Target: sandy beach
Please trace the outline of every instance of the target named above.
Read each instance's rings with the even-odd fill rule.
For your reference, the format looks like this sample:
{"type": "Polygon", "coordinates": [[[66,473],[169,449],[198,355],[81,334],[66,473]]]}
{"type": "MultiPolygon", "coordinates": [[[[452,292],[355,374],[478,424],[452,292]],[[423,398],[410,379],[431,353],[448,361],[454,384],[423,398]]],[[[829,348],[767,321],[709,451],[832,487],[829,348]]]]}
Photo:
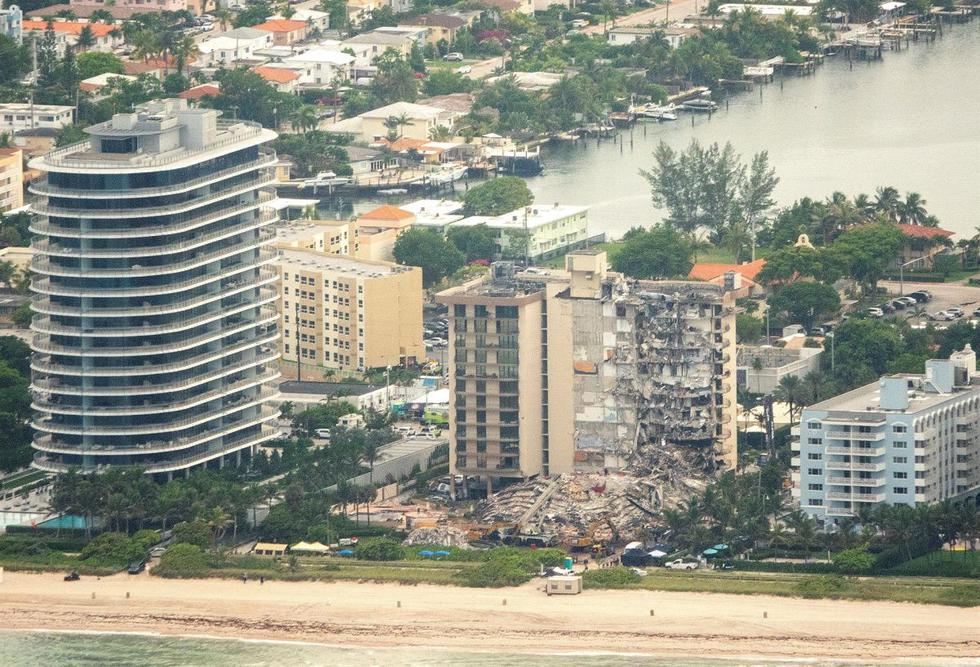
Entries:
{"type": "Polygon", "coordinates": [[[535,582],[519,588],[499,590],[361,583],[270,582],[222,580],[164,580],[149,576],[84,577],[80,582],[63,582],[59,574],[6,573],[0,587],[0,616],[4,629],[31,629],[148,632],[178,635],[205,635],[244,638],[310,641],[337,645],[434,647],[518,651],[609,651],[709,657],[837,658],[894,660],[904,658],[977,658],[980,654],[980,610],[883,602],[854,602],[708,594],[625,591],[588,591],[578,596],[545,596],[535,582]]]}

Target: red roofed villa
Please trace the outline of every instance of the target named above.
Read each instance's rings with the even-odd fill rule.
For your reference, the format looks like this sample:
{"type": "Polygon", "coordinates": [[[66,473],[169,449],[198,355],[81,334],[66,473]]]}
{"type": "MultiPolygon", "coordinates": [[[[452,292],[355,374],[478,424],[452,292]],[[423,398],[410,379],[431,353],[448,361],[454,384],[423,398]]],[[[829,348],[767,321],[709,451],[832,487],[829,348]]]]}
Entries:
{"type": "Polygon", "coordinates": [[[766,263],[765,259],[760,258],[751,262],[740,264],[706,263],[695,263],[689,272],[688,277],[692,279],[711,283],[723,287],[725,283],[725,274],[730,272],[734,274],[734,287],[733,292],[736,298],[742,298],[765,290],[762,286],[755,281],[756,277],[766,263]]]}
{"type": "Polygon", "coordinates": [[[307,37],[308,23],[301,21],[286,19],[271,19],[263,23],[251,27],[256,30],[261,30],[273,33],[273,43],[277,46],[288,46],[303,41],[307,37]]]}

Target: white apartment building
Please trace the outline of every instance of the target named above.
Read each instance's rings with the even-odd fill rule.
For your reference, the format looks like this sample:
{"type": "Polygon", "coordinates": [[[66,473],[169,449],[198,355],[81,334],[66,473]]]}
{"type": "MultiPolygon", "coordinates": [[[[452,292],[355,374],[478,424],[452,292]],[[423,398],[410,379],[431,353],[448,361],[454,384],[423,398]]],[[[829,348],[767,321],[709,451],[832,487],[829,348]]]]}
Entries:
{"type": "Polygon", "coordinates": [[[14,40],[18,43],[22,43],[22,34],[23,12],[17,5],[11,5],[5,9],[0,10],[0,33],[14,40]]]}
{"type": "Polygon", "coordinates": [[[303,71],[301,81],[323,85],[330,85],[337,81],[346,81],[350,78],[351,68],[355,58],[349,54],[330,47],[318,47],[283,59],[282,66],[303,71]]]}
{"type": "Polygon", "coordinates": [[[237,28],[202,41],[198,46],[200,59],[199,64],[203,67],[216,67],[236,62],[258,59],[255,52],[274,47],[274,36],[271,32],[249,28],[237,28]]]}
{"type": "Polygon", "coordinates": [[[882,377],[878,383],[866,385],[804,409],[799,426],[794,428],[793,493],[803,511],[826,523],[857,515],[862,506],[927,503],[976,496],[980,488],[980,377],[976,370],[976,355],[969,345],[946,360],[928,360],[924,375],[901,375],[882,377]]]}
{"type": "Polygon", "coordinates": [[[556,204],[550,205],[532,205],[498,216],[471,216],[456,222],[451,226],[473,226],[483,224],[496,232],[498,253],[503,257],[522,258],[526,255],[532,261],[549,258],[583,246],[589,239],[587,214],[588,207],[556,204]]]}
{"type": "Polygon", "coordinates": [[[0,131],[12,134],[22,131],[42,128],[47,129],[60,129],[73,122],[74,107],[62,105],[47,105],[23,103],[0,104],[0,131]]]}

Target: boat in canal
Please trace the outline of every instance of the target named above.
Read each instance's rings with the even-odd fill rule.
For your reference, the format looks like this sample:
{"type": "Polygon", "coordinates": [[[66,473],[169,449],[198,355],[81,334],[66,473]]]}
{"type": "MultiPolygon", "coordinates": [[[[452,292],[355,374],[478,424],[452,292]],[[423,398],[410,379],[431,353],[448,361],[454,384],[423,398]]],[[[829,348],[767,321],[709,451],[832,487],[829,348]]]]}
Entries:
{"type": "Polygon", "coordinates": [[[688,111],[699,113],[709,113],[717,110],[718,104],[713,101],[702,97],[698,97],[685,101],[681,103],[681,108],[688,111]]]}

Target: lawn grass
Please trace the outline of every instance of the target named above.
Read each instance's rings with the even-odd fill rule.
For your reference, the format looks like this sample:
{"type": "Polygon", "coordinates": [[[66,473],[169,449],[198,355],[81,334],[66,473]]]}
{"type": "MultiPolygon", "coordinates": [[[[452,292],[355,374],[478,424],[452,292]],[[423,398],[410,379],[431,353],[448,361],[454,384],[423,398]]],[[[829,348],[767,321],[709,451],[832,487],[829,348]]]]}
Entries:
{"type": "Polygon", "coordinates": [[[808,575],[785,573],[724,572],[676,572],[655,569],[648,571],[648,575],[626,588],[631,589],[688,592],[707,592],[716,593],[861,600],[876,600],[962,606],[980,606],[980,583],[974,580],[938,577],[840,577],[832,575],[808,575]]]}
{"type": "Polygon", "coordinates": [[[944,576],[980,579],[980,552],[962,551],[935,551],[900,565],[889,570],[889,574],[911,575],[918,576],[936,576],[936,572],[942,572],[944,576]]]}

